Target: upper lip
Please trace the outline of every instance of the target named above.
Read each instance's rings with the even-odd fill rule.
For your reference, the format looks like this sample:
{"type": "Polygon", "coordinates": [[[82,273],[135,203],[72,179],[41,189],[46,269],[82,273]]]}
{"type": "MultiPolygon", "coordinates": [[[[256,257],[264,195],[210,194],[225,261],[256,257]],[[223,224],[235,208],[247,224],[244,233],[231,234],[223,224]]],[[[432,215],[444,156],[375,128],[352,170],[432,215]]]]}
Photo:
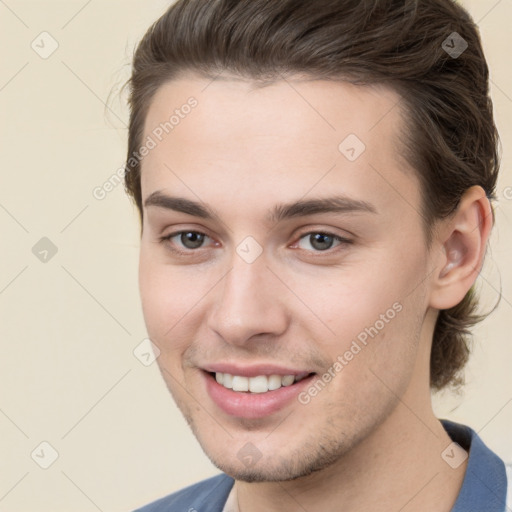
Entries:
{"type": "Polygon", "coordinates": [[[233,375],[249,377],[277,375],[283,376],[288,375],[306,375],[313,372],[309,370],[298,369],[272,364],[241,365],[230,363],[216,363],[203,366],[202,369],[208,372],[225,373],[233,375]]]}

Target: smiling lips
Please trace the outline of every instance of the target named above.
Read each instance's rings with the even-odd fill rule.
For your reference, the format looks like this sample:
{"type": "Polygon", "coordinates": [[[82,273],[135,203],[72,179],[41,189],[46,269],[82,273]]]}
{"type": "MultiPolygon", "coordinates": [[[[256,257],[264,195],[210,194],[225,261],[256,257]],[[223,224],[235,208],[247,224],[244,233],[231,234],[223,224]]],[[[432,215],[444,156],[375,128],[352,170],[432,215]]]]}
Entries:
{"type": "Polygon", "coordinates": [[[280,375],[276,374],[268,375],[261,375],[250,377],[227,373],[215,372],[215,378],[217,382],[225,388],[239,392],[262,393],[276,390],[282,387],[289,386],[301,380],[310,374],[305,372],[295,375],[291,374],[287,375],[280,375]]]}
{"type": "Polygon", "coordinates": [[[213,363],[200,367],[206,392],[214,403],[225,413],[233,417],[252,419],[267,417],[293,403],[294,399],[315,377],[316,373],[305,369],[271,363],[249,364],[227,363],[213,363]]]}

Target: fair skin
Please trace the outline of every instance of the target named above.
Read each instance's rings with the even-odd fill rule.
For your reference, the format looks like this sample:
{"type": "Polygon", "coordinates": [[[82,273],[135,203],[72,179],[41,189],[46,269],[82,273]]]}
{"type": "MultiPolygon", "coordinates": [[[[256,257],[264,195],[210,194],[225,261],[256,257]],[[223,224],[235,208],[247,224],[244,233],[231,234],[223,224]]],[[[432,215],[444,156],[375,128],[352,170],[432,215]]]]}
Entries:
{"type": "MultiPolygon", "coordinates": [[[[490,205],[481,187],[469,188],[454,216],[438,224],[430,251],[426,248],[420,213],[421,196],[417,178],[398,153],[398,135],[403,123],[397,95],[389,89],[323,81],[282,80],[262,88],[252,88],[250,80],[226,79],[212,81],[190,75],[165,84],[156,92],[146,119],[144,138],[192,95],[199,103],[143,160],[141,180],[143,204],[154,193],[191,200],[216,212],[211,218],[171,209],[169,200],[154,200],[145,205],[140,260],[140,293],[149,336],[161,352],[158,361],[164,380],[207,455],[216,466],[234,478],[241,512],[272,511],[450,511],[462,484],[466,463],[453,470],[440,456],[451,440],[432,411],[429,386],[429,355],[437,311],[458,304],[479,274],[492,221],[490,205]],[[247,399],[248,392],[227,390],[215,381],[214,370],[226,373],[236,374],[307,373],[309,377],[286,388],[290,398],[268,405],[284,388],[259,394],[259,406],[247,399]],[[317,212],[271,220],[267,215],[276,205],[340,195],[371,205],[369,209],[317,212]],[[365,329],[373,326],[394,305],[400,308],[339,372],[331,368],[365,329]],[[337,149],[348,134],[356,134],[367,148],[352,162],[337,149]],[[330,368],[333,379],[306,403],[298,399],[298,391],[306,391],[330,368]],[[236,248],[250,235],[263,251],[249,263],[236,248]],[[239,454],[247,446],[260,458],[254,463],[244,463],[239,454]],[[192,233],[188,238],[175,233],[192,233]]],[[[255,252],[254,245],[242,245],[245,251],[255,252]]]]}

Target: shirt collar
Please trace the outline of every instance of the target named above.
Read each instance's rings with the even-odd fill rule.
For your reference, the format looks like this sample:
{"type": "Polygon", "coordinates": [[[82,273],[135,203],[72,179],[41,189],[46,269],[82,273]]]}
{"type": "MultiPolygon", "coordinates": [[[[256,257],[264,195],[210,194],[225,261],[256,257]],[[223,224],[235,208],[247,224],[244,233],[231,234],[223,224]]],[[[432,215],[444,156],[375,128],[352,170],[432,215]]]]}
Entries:
{"type": "Polygon", "coordinates": [[[504,512],[506,508],[506,501],[507,483],[505,466],[502,460],[486,446],[476,432],[467,426],[446,420],[440,420],[452,440],[469,452],[467,467],[462,486],[454,506],[451,512],[504,512]]]}

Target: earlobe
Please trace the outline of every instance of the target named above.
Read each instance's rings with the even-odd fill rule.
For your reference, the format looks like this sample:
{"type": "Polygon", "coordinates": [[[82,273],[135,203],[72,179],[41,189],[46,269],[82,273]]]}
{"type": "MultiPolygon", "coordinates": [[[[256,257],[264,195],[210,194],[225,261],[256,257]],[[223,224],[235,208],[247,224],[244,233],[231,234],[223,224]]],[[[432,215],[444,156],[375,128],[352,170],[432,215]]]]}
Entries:
{"type": "Polygon", "coordinates": [[[437,269],[433,275],[430,302],[430,306],[436,309],[448,309],[458,304],[464,297],[475,281],[482,267],[486,247],[493,221],[492,210],[490,203],[483,189],[477,185],[467,190],[463,196],[455,213],[447,220],[443,229],[438,231],[442,238],[438,246],[441,250],[441,254],[437,259],[437,269]]]}

